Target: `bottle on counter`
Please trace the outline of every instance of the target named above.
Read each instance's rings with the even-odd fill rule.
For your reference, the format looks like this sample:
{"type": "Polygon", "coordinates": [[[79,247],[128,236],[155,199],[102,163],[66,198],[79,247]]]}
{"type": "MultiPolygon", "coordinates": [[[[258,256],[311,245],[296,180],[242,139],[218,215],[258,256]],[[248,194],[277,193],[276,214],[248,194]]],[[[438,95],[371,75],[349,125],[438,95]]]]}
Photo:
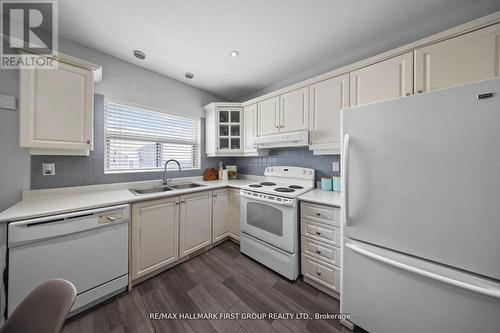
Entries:
{"type": "Polygon", "coordinates": [[[221,182],[223,179],[223,162],[219,162],[218,173],[218,178],[221,182]]]}

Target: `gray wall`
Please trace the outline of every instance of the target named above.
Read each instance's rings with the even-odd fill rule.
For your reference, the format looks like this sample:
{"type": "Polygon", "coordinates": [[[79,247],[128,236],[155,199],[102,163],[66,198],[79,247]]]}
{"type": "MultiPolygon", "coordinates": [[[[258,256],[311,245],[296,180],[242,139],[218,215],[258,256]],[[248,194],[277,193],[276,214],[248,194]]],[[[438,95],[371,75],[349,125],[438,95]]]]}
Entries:
{"type": "MultiPolygon", "coordinates": [[[[0,108],[0,212],[19,201],[21,197],[21,190],[29,189],[30,183],[30,159],[27,150],[19,147],[19,113],[15,111],[11,111],[0,108]]],[[[10,70],[0,69],[0,94],[14,96],[18,96],[18,74],[17,70],[10,70]]]]}
{"type": "MultiPolygon", "coordinates": [[[[60,51],[68,54],[103,66],[103,80],[95,86],[95,92],[113,98],[160,108],[167,111],[197,116],[203,116],[202,106],[214,101],[223,101],[223,99],[204,91],[146,69],[70,41],[60,39],[59,44],[60,51]]],[[[0,109],[0,212],[20,200],[22,190],[30,189],[30,174],[32,173],[30,159],[27,149],[18,148],[18,138],[19,116],[17,112],[0,109]]],[[[0,94],[18,96],[18,71],[0,69],[0,94]]],[[[76,184],[78,177],[75,170],[85,169],[78,164],[88,165],[90,159],[78,158],[62,158],[61,163],[74,166],[68,168],[67,174],[68,184],[76,184]]],[[[36,179],[32,182],[41,186],[36,179]]]]}
{"type": "Polygon", "coordinates": [[[204,117],[203,106],[214,101],[225,101],[220,97],[181,82],[133,64],[64,39],[59,39],[59,51],[101,65],[103,69],[103,80],[95,86],[95,92],[104,95],[109,98],[113,98],[162,109],[170,113],[176,113],[195,116],[204,117]]]}
{"type": "MultiPolygon", "coordinates": [[[[63,156],[29,156],[27,150],[18,147],[18,112],[0,110],[0,211],[20,200],[21,190],[47,188],[157,179],[162,176],[159,172],[114,174],[104,175],[103,150],[103,96],[119,99],[160,108],[170,112],[174,112],[197,116],[203,116],[202,106],[213,101],[222,101],[222,99],[206,92],[132,64],[66,40],[60,40],[60,48],[62,52],[103,65],[103,81],[96,84],[95,125],[96,147],[89,157],[63,156]],[[42,162],[56,162],[56,176],[41,176],[41,166],[42,162]]],[[[201,170],[182,172],[182,176],[200,175],[205,167],[216,167],[219,161],[229,164],[237,164],[241,173],[262,175],[267,165],[291,165],[310,167],[317,170],[317,178],[326,175],[333,175],[331,162],[338,160],[338,156],[314,156],[306,149],[284,149],[272,150],[269,157],[229,158],[206,158],[204,151],[204,142],[202,142],[202,153],[201,170]]],[[[18,72],[13,70],[0,70],[0,94],[18,96],[18,72]]],[[[172,177],[178,176],[175,172],[171,172],[172,177]]],[[[202,122],[202,132],[205,127],[202,122]]]]}
{"type": "MultiPolygon", "coordinates": [[[[104,174],[104,96],[96,93],[94,107],[94,140],[95,144],[94,149],[88,157],[74,156],[32,156],[31,161],[31,188],[36,189],[87,185],[148,180],[161,179],[164,173],[160,172],[129,173],[109,174],[104,174]],[[52,176],[42,176],[42,163],[55,163],[56,169],[56,175],[52,176]]],[[[167,173],[169,177],[176,177],[180,176],[184,177],[201,175],[204,169],[208,167],[217,167],[219,160],[228,163],[229,159],[217,158],[207,158],[204,149],[205,145],[204,138],[204,118],[202,118],[201,131],[201,170],[187,170],[180,173],[172,171],[167,173]]]]}

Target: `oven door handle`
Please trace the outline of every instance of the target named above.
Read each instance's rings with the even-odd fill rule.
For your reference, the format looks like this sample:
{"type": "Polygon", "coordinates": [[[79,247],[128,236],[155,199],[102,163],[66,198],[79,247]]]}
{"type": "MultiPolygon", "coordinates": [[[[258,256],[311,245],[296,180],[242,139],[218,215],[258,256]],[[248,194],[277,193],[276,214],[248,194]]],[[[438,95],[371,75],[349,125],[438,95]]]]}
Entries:
{"type": "Polygon", "coordinates": [[[239,192],[241,197],[250,199],[254,201],[270,203],[279,206],[294,206],[294,199],[282,198],[282,200],[287,200],[285,201],[278,201],[271,199],[266,198],[259,195],[260,196],[255,196],[249,192],[243,190],[239,192]]]}

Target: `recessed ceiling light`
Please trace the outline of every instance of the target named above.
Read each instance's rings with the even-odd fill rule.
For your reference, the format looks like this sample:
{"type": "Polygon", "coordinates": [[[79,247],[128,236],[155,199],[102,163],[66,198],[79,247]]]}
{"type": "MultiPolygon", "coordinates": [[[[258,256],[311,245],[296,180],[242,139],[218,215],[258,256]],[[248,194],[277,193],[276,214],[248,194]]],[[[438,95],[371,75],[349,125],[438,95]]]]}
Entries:
{"type": "Polygon", "coordinates": [[[232,50],[233,51],[230,51],[229,55],[231,56],[229,57],[235,58],[239,57],[239,52],[236,50],[232,50]]]}
{"type": "Polygon", "coordinates": [[[194,74],[190,72],[186,72],[185,75],[186,78],[188,79],[192,79],[194,78],[194,74]]]}
{"type": "Polygon", "coordinates": [[[139,50],[134,50],[133,53],[135,57],[141,60],[144,60],[146,57],[145,53],[139,50]]]}

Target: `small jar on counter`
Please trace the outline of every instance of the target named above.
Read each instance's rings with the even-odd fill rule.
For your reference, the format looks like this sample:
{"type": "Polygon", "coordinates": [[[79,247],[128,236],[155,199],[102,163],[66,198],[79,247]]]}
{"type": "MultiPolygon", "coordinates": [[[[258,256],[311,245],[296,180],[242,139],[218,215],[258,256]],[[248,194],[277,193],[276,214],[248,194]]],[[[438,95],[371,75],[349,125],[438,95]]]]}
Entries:
{"type": "Polygon", "coordinates": [[[228,178],[231,179],[236,179],[237,177],[237,166],[235,165],[228,165],[227,164],[226,169],[228,173],[228,178]]]}

